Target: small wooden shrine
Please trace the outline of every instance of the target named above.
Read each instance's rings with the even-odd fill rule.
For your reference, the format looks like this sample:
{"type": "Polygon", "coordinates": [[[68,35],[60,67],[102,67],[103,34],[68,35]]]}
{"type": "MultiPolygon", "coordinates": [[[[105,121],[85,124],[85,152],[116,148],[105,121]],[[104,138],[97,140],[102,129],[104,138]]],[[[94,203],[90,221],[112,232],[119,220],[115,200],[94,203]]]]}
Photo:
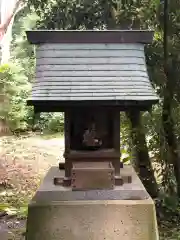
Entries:
{"type": "Polygon", "coordinates": [[[34,112],[64,112],[65,148],[64,155],[65,163],[50,168],[28,206],[28,211],[26,240],[53,240],[57,239],[70,240],[94,240],[109,239],[116,240],[120,239],[127,240],[158,240],[158,230],[154,204],[137,175],[132,166],[122,165],[120,161],[120,112],[136,109],[143,111],[148,110],[158,99],[150,83],[146,67],[146,62],[144,52],[144,45],[152,42],[153,32],[145,31],[28,31],[27,35],[29,42],[36,45],[36,75],[32,90],[32,95],[28,101],[28,105],[34,106],[34,112]]]}
{"type": "Polygon", "coordinates": [[[143,111],[148,110],[158,99],[150,83],[147,71],[144,50],[144,45],[152,42],[153,32],[149,31],[129,31],[28,31],[27,34],[28,39],[31,43],[36,45],[36,78],[32,90],[32,96],[28,101],[28,105],[34,105],[34,112],[64,112],[65,116],[64,122],[65,142],[65,153],[64,151],[65,164],[60,164],[59,169],[65,169],[65,174],[63,180],[54,176],[55,184],[61,184],[65,186],[72,186],[72,189],[103,189],[112,188],[116,185],[123,185],[123,180],[120,173],[120,168],[123,167],[120,161],[120,111],[124,111],[136,108],[143,111]]]}

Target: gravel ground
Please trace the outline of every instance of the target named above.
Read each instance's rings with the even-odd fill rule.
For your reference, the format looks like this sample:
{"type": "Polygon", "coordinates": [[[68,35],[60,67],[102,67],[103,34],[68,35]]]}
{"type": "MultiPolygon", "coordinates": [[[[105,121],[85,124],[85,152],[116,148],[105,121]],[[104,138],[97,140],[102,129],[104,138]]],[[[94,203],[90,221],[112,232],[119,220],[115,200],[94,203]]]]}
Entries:
{"type": "MultiPolygon", "coordinates": [[[[14,206],[18,205],[19,207],[26,205],[31,198],[38,187],[42,178],[48,170],[52,165],[57,165],[59,161],[63,161],[64,141],[63,137],[45,139],[44,137],[35,135],[30,135],[26,136],[20,137],[9,136],[0,138],[0,203],[3,207],[6,204],[14,206]]],[[[0,240],[19,240],[24,239],[23,234],[25,231],[25,226],[26,222],[25,218],[20,220],[17,216],[10,216],[11,214],[7,216],[3,216],[2,206],[0,209],[0,240]]]]}

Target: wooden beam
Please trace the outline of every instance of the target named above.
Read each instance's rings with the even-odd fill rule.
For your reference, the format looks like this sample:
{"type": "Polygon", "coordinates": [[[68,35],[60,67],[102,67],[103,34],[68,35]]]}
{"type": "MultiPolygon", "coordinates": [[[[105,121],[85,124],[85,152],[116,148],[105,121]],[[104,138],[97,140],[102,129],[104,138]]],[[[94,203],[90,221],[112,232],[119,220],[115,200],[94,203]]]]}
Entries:
{"type": "Polygon", "coordinates": [[[27,103],[28,107],[33,105],[36,109],[37,112],[63,112],[67,109],[73,108],[73,109],[81,107],[94,107],[92,108],[99,107],[110,107],[108,108],[113,107],[119,109],[119,111],[124,111],[129,110],[132,108],[137,108],[141,110],[142,111],[150,110],[153,104],[159,103],[158,102],[158,100],[154,100],[136,101],[132,101],[114,100],[116,101],[110,100],[95,101],[91,100],[87,101],[88,100],[82,101],[67,101],[53,100],[55,101],[49,100],[28,100],[27,103]]]}
{"type": "Polygon", "coordinates": [[[78,44],[85,43],[140,43],[145,44],[152,43],[154,31],[144,30],[107,30],[99,31],[87,30],[83,31],[75,30],[37,30],[35,31],[28,31],[26,32],[29,42],[33,44],[52,43],[80,43],[78,44]]]}
{"type": "Polygon", "coordinates": [[[67,156],[70,151],[70,127],[71,119],[71,115],[69,110],[66,110],[64,116],[64,130],[65,146],[64,156],[65,160],[65,176],[66,178],[70,178],[71,177],[71,173],[72,163],[67,156]]]}

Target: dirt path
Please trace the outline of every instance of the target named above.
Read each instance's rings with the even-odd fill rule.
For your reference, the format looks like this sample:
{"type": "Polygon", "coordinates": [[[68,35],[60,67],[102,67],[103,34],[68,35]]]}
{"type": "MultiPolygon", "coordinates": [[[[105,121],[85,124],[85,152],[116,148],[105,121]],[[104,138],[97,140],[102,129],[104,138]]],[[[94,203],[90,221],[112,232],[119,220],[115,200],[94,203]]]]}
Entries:
{"type": "Polygon", "coordinates": [[[30,136],[28,137],[23,137],[19,138],[15,137],[8,137],[0,138],[0,163],[1,169],[4,168],[7,172],[11,172],[12,170],[16,171],[15,167],[20,168],[22,167],[25,170],[32,173],[44,174],[50,166],[55,165],[60,161],[63,161],[64,139],[62,138],[45,139],[39,136],[30,136]]]}
{"type": "MultiPolygon", "coordinates": [[[[57,165],[59,161],[63,161],[64,141],[63,137],[54,138],[50,138],[46,139],[40,136],[32,135],[31,136],[17,137],[1,137],[0,140],[0,203],[0,213],[2,213],[3,206],[10,205],[14,206],[18,206],[23,209],[31,198],[38,187],[41,180],[45,174],[52,165],[57,165]]],[[[18,217],[9,218],[9,215],[4,217],[0,217],[0,240],[8,240],[12,239],[17,240],[23,239],[22,233],[25,229],[25,220],[16,218],[18,217]]]]}

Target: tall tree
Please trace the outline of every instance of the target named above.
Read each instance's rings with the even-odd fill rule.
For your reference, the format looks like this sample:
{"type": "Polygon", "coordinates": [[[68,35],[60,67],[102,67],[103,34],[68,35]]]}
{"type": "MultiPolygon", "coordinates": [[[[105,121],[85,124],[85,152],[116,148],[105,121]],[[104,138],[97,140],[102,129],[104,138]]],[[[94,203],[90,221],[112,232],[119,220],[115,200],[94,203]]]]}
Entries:
{"type": "Polygon", "coordinates": [[[0,5],[0,37],[1,55],[1,63],[7,63],[10,57],[10,45],[12,38],[12,27],[14,19],[14,17],[18,11],[19,11],[25,6],[22,0],[11,0],[7,1],[5,0],[1,0],[0,5]]]}
{"type": "MultiPolygon", "coordinates": [[[[170,162],[173,164],[174,170],[175,175],[177,183],[177,191],[179,198],[180,196],[180,156],[178,152],[178,144],[174,128],[175,126],[174,120],[172,114],[173,105],[173,101],[175,90],[176,83],[175,85],[175,83],[177,76],[179,68],[179,57],[177,54],[172,57],[169,53],[169,48],[168,41],[170,36],[171,40],[174,37],[170,35],[169,28],[169,19],[170,13],[169,2],[168,0],[164,0],[164,24],[163,28],[164,32],[164,71],[166,82],[165,80],[164,93],[163,106],[162,121],[164,129],[165,136],[168,144],[171,160],[170,158],[170,162]]],[[[178,34],[179,36],[179,33],[175,33],[173,34],[178,34]]]]}

